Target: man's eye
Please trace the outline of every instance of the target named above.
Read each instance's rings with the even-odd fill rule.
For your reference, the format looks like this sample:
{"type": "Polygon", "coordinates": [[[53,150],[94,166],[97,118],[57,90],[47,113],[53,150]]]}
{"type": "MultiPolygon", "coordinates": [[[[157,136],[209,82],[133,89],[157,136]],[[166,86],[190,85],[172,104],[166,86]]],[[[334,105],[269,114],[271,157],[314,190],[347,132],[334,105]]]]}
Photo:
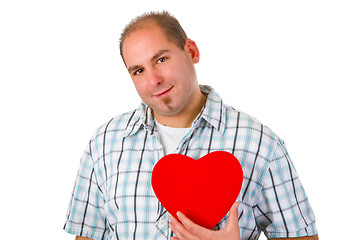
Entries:
{"type": "Polygon", "coordinates": [[[137,70],[132,74],[137,75],[138,75],[143,72],[143,69],[139,69],[137,70]]]}
{"type": "Polygon", "coordinates": [[[159,59],[158,62],[159,63],[165,62],[167,58],[165,57],[163,57],[159,59]]]}

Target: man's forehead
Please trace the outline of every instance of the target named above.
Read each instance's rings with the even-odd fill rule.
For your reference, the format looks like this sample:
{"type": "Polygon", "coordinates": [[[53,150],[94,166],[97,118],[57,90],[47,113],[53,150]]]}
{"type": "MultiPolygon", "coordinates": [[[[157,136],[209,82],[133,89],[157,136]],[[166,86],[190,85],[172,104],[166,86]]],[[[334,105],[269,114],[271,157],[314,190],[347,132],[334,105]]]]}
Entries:
{"type": "MultiPolygon", "coordinates": [[[[124,51],[125,49],[125,45],[128,45],[129,39],[135,38],[133,37],[136,36],[137,40],[141,40],[141,37],[146,36],[153,38],[157,37],[158,38],[160,37],[169,42],[173,42],[171,39],[161,27],[155,24],[149,25],[148,23],[147,25],[142,27],[136,28],[127,35],[123,41],[124,41],[124,51]]],[[[136,40],[135,43],[137,42],[136,40]]]]}
{"type": "Polygon", "coordinates": [[[127,66],[133,61],[153,60],[154,56],[167,52],[167,53],[171,52],[176,48],[178,48],[176,44],[172,41],[170,41],[164,33],[159,27],[155,28],[140,29],[131,33],[124,39],[123,52],[125,62],[127,66]]]}

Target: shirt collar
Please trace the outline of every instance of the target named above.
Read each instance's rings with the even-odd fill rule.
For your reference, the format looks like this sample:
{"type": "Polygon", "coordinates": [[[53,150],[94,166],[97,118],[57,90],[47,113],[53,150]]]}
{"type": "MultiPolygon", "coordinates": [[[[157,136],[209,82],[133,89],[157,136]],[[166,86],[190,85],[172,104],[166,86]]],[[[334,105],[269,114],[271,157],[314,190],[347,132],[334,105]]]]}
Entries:
{"type": "MultiPolygon", "coordinates": [[[[212,125],[222,135],[225,129],[226,115],[226,107],[223,102],[219,95],[216,93],[212,87],[205,85],[200,85],[200,89],[203,94],[207,96],[206,102],[203,108],[197,117],[193,122],[192,127],[196,127],[200,124],[200,120],[203,119],[212,125]]],[[[127,134],[125,135],[130,135],[134,134],[139,130],[141,126],[147,131],[151,134],[153,134],[155,126],[155,122],[153,116],[151,108],[143,102],[139,106],[135,111],[134,116],[132,119],[133,124],[128,125],[133,127],[125,130],[127,134]]]]}
{"type": "Polygon", "coordinates": [[[226,115],[226,106],[223,102],[220,96],[216,93],[212,87],[205,85],[200,85],[201,92],[206,95],[207,95],[207,100],[204,107],[202,111],[198,116],[202,118],[212,125],[214,128],[218,130],[221,135],[223,134],[225,129],[226,115]]]}

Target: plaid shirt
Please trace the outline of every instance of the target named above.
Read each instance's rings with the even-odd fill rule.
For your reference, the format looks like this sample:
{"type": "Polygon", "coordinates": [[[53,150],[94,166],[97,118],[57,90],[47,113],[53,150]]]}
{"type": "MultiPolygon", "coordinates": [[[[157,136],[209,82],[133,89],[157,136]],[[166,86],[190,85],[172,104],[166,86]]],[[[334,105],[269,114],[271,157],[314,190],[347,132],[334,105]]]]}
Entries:
{"type": "MultiPolygon", "coordinates": [[[[96,239],[168,239],[171,234],[168,227],[169,215],[159,202],[155,195],[151,186],[151,175],[153,167],[164,154],[150,108],[143,103],[139,108],[112,119],[97,130],[88,145],[81,159],[81,163],[70,203],[64,228],[69,233],[96,239]]],[[[207,97],[207,103],[193,123],[190,131],[180,142],[177,148],[177,152],[197,159],[213,151],[223,150],[232,153],[240,161],[244,175],[243,186],[238,197],[239,205],[239,223],[241,239],[257,239],[262,230],[268,238],[295,237],[317,234],[314,215],[295,169],[290,159],[283,141],[268,128],[255,119],[224,104],[218,94],[207,86],[201,86],[201,90],[207,97]]],[[[228,215],[215,228],[223,228],[227,223],[228,215]]]]}

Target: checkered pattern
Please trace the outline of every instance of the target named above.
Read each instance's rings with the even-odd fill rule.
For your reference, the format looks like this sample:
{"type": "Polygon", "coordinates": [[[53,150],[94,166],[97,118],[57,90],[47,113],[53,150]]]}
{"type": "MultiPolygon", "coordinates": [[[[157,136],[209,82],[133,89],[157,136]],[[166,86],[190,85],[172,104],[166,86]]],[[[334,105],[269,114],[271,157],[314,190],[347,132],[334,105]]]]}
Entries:
{"type": "MultiPolygon", "coordinates": [[[[84,152],[70,203],[64,228],[69,233],[96,239],[155,239],[164,240],[169,238],[168,214],[158,201],[151,186],[151,175],[153,167],[164,154],[149,106],[142,104],[139,108],[112,119],[97,130],[84,152]]],[[[243,186],[239,195],[239,222],[241,239],[257,239],[263,230],[268,238],[293,237],[316,234],[315,218],[306,195],[290,159],[283,141],[268,128],[250,116],[224,104],[219,96],[209,86],[201,86],[202,92],[208,96],[205,106],[193,123],[191,130],[178,145],[177,152],[197,159],[213,151],[221,150],[230,152],[237,157],[242,166],[244,174],[243,186]]],[[[227,216],[214,228],[219,229],[226,225],[227,216]]]]}

